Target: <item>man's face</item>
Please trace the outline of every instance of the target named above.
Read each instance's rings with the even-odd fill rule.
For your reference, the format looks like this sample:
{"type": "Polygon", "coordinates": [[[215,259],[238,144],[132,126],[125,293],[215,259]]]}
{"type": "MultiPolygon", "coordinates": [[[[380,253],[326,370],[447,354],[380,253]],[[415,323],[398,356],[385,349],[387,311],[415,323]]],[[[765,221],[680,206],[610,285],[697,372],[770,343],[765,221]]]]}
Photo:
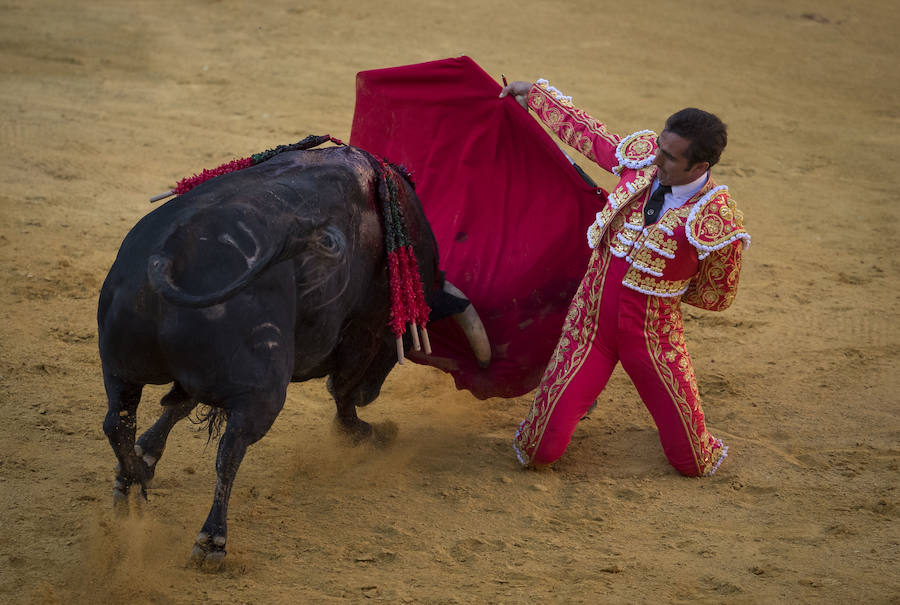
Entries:
{"type": "Polygon", "coordinates": [[[692,166],[688,167],[687,150],[691,141],[667,130],[663,130],[657,139],[658,150],[654,163],[658,168],[658,177],[661,185],[675,186],[688,184],[697,179],[708,170],[709,166],[708,162],[698,162],[692,166]]]}

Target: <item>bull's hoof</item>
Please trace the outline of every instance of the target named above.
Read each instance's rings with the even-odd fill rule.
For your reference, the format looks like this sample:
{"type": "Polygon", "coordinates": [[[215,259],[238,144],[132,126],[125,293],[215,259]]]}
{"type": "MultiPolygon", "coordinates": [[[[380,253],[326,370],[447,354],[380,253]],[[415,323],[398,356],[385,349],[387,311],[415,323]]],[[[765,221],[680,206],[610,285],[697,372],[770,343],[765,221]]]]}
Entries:
{"type": "Polygon", "coordinates": [[[140,440],[134,447],[135,453],[139,460],[140,471],[143,478],[142,483],[148,487],[155,474],[156,463],[158,462],[160,456],[155,456],[149,453],[145,452],[140,442],[140,440]]]}
{"type": "Polygon", "coordinates": [[[215,573],[221,571],[224,565],[224,560],[226,555],[225,544],[225,539],[222,535],[211,538],[202,531],[198,536],[197,540],[193,548],[190,559],[191,565],[206,573],[215,573]]]}
{"type": "Polygon", "coordinates": [[[373,436],[374,430],[370,424],[358,419],[349,420],[344,420],[336,416],[334,424],[334,430],[337,435],[349,444],[353,446],[359,445],[367,441],[373,436]]]}
{"type": "Polygon", "coordinates": [[[398,433],[398,425],[392,421],[370,424],[358,419],[351,422],[346,422],[337,417],[335,424],[336,432],[352,446],[358,446],[366,443],[381,447],[386,447],[394,442],[398,433]]]}

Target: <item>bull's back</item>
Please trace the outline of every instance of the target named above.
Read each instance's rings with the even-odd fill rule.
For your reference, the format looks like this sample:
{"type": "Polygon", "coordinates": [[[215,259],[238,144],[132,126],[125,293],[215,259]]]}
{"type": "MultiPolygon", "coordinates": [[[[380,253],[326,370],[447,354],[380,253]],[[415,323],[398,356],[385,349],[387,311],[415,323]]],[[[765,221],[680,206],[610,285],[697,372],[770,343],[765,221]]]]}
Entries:
{"type": "MultiPolygon", "coordinates": [[[[99,346],[103,363],[118,374],[142,382],[168,382],[184,363],[182,351],[191,350],[186,361],[199,360],[208,365],[228,364],[228,346],[201,347],[200,343],[230,338],[240,340],[259,323],[265,323],[265,317],[248,317],[261,297],[278,296],[295,305],[294,294],[267,282],[252,284],[233,299],[202,309],[188,309],[169,303],[151,285],[146,275],[149,260],[162,252],[174,258],[177,269],[175,279],[196,290],[213,287],[239,273],[248,256],[255,254],[253,238],[265,245],[280,245],[294,223],[317,225],[332,223],[341,226],[361,269],[370,277],[379,256],[372,252],[381,246],[380,233],[373,207],[372,172],[366,156],[353,149],[337,148],[307,152],[284,153],[260,165],[213,179],[172,200],[143,217],[126,236],[101,290],[98,308],[99,346]],[[253,228],[254,236],[248,237],[241,231],[253,228]]],[[[329,323],[339,322],[365,296],[366,280],[353,280],[349,290],[330,306],[329,323]]],[[[299,308],[305,322],[316,321],[314,302],[299,308]]],[[[320,340],[327,349],[329,339],[320,340]]]]}

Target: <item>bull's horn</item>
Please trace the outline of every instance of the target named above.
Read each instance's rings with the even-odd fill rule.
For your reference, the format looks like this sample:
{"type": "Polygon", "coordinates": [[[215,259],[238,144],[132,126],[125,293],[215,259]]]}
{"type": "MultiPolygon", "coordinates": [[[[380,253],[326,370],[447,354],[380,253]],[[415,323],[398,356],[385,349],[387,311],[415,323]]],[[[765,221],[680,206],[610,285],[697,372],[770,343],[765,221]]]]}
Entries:
{"type": "MultiPolygon", "coordinates": [[[[491,348],[485,328],[474,306],[470,303],[462,312],[453,315],[454,319],[463,331],[467,338],[480,367],[485,368],[491,363],[491,348]]],[[[467,296],[450,282],[445,280],[443,288],[445,292],[462,299],[468,300],[467,296]]]]}

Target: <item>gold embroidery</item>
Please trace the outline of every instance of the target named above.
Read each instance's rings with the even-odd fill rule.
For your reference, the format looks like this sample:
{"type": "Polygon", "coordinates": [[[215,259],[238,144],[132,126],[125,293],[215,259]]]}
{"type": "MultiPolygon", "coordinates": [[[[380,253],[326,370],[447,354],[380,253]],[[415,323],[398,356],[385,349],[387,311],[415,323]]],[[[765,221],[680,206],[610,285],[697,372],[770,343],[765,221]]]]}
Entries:
{"type": "Polygon", "coordinates": [[[605,205],[601,211],[598,220],[601,224],[601,226],[605,226],[609,224],[609,222],[613,215],[614,210],[608,205],[605,205]]]}
{"type": "Polygon", "coordinates": [[[624,227],[625,220],[621,213],[620,213],[615,216],[610,224],[610,231],[615,232],[621,231],[624,227]]]}
{"type": "Polygon", "coordinates": [[[529,463],[539,445],[554,409],[565,388],[578,372],[587,356],[598,327],[598,316],[603,288],[611,255],[594,250],[588,269],[569,308],[560,339],[547,367],[528,415],[520,426],[515,438],[516,447],[528,459],[524,463],[529,463]]]}
{"type": "Polygon", "coordinates": [[[609,200],[612,205],[616,208],[620,207],[628,200],[629,194],[625,188],[626,187],[619,185],[614,192],[609,195],[609,200]]]}
{"type": "MultiPolygon", "coordinates": [[[[623,229],[616,233],[619,237],[623,238],[628,241],[629,246],[640,236],[640,232],[633,230],[627,229],[623,229]]],[[[623,223],[624,225],[624,218],[623,223]]]]}
{"type": "Polygon", "coordinates": [[[656,273],[661,274],[665,268],[667,259],[655,254],[650,248],[642,247],[633,254],[633,265],[641,268],[648,269],[656,273]]]}
{"type": "Polygon", "coordinates": [[[595,156],[591,136],[599,138],[614,146],[620,142],[618,136],[608,133],[605,124],[593,118],[585,112],[575,107],[570,100],[561,95],[555,96],[549,85],[544,83],[538,83],[529,93],[528,104],[537,114],[540,119],[554,130],[559,138],[589,158],[595,161],[599,159],[595,156]]]}
{"type": "Polygon", "coordinates": [[[645,161],[655,156],[655,142],[657,137],[656,133],[649,131],[640,131],[627,136],[619,143],[618,150],[622,159],[628,162],[621,162],[626,165],[645,161]]]}
{"type": "Polygon", "coordinates": [[[615,255],[619,257],[623,257],[629,253],[631,249],[631,244],[626,244],[621,241],[613,235],[611,235],[609,248],[615,255]]]}
{"type": "Polygon", "coordinates": [[[690,207],[686,208],[683,206],[677,209],[673,209],[668,211],[663,214],[658,223],[659,227],[670,231],[672,231],[683,223],[690,211],[690,207]]]}
{"type": "Polygon", "coordinates": [[[729,307],[736,296],[741,265],[741,249],[740,244],[733,244],[712,253],[700,262],[698,272],[685,293],[683,300],[686,304],[713,311],[723,310],[729,307]]]}
{"type": "Polygon", "coordinates": [[[678,299],[666,300],[648,295],[644,329],[646,347],[659,379],[665,387],[680,417],[684,431],[691,445],[697,475],[703,475],[712,470],[722,453],[717,440],[707,432],[694,373],[684,339],[681,314],[678,299]]]}
{"type": "Polygon", "coordinates": [[[589,228],[588,237],[589,245],[592,249],[598,247],[601,234],[600,229],[595,221],[589,228]]]}
{"type": "Polygon", "coordinates": [[[643,189],[651,183],[652,177],[649,177],[644,171],[640,171],[636,177],[632,182],[636,191],[643,189]]]}
{"type": "Polygon", "coordinates": [[[634,267],[630,267],[626,273],[622,281],[623,285],[644,293],[671,297],[683,293],[690,280],[667,280],[645,273],[634,267]]]}
{"type": "Polygon", "coordinates": [[[631,212],[628,218],[627,223],[631,226],[634,231],[638,232],[642,229],[643,225],[643,214],[640,209],[634,208],[631,212]]]}
{"type": "Polygon", "coordinates": [[[694,216],[686,228],[695,242],[708,250],[718,248],[739,237],[748,237],[742,225],[743,215],[737,208],[734,202],[723,187],[721,191],[705,202],[702,207],[694,210],[694,216]]]}
{"type": "Polygon", "coordinates": [[[647,234],[646,238],[655,248],[662,251],[662,253],[672,256],[675,254],[678,244],[677,240],[658,229],[653,229],[647,234]]]}

